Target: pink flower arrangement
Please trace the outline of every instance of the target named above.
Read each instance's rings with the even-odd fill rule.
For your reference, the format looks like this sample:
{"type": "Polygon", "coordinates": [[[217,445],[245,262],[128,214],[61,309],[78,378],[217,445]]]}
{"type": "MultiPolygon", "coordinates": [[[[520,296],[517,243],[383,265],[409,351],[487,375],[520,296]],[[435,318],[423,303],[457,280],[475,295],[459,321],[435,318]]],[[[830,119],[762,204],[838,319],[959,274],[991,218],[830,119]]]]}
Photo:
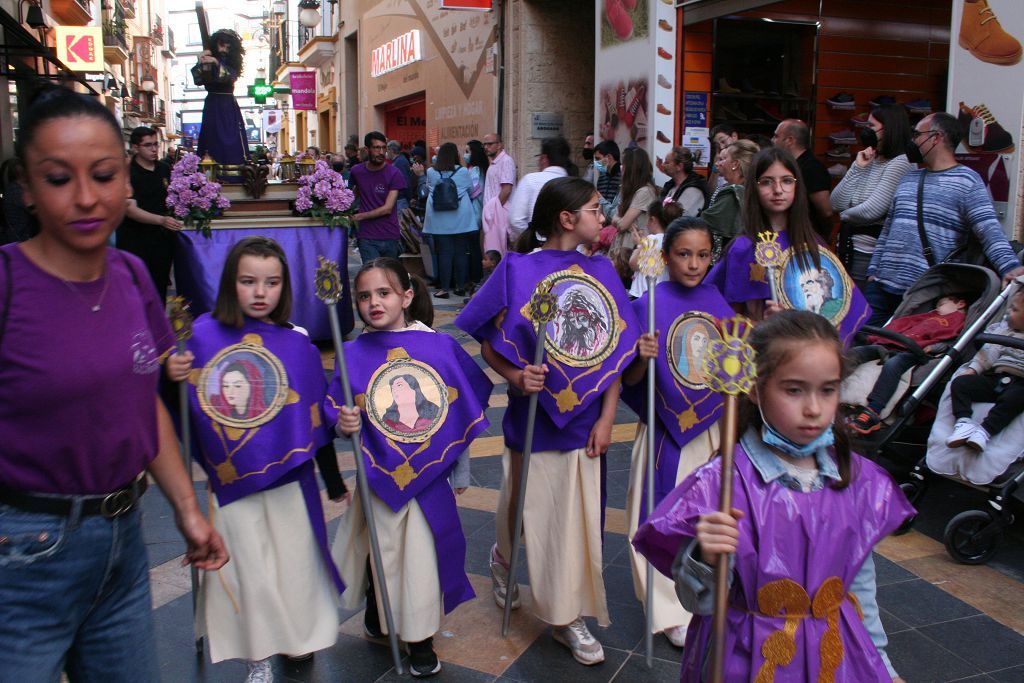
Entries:
{"type": "Polygon", "coordinates": [[[199,156],[189,153],[177,162],[172,169],[166,202],[174,216],[182,220],[186,227],[199,231],[206,237],[211,237],[211,219],[221,216],[226,209],[230,207],[230,201],[221,194],[221,184],[209,180],[199,169],[199,156]]]}
{"type": "Polygon", "coordinates": [[[331,228],[340,226],[347,227],[351,224],[352,208],[355,197],[354,193],[348,186],[341,174],[336,172],[324,161],[317,161],[311,174],[299,177],[298,182],[299,186],[294,208],[303,215],[315,217],[331,228]]]}

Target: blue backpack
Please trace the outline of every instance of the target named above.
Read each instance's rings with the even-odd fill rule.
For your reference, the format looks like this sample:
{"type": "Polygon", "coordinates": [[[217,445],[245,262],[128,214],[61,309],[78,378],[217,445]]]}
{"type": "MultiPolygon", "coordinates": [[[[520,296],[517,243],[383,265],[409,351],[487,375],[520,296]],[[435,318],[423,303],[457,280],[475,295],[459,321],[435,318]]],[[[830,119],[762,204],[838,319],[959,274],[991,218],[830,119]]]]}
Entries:
{"type": "Polygon", "coordinates": [[[433,192],[432,206],[435,211],[453,211],[458,210],[460,203],[459,191],[453,179],[454,171],[446,177],[441,172],[441,178],[435,186],[433,192]]]}

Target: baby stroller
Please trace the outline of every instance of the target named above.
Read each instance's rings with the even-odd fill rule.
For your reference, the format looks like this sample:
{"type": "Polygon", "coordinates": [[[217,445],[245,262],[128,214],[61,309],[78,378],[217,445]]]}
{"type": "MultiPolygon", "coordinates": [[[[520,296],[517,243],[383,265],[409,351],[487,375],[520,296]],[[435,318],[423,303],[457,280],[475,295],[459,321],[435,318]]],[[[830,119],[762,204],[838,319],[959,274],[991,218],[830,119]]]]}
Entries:
{"type": "MultiPolygon", "coordinates": [[[[969,510],[959,513],[947,524],[943,536],[944,545],[953,559],[966,564],[982,564],[991,559],[998,549],[1004,530],[1014,522],[1012,510],[1015,501],[1024,503],[1024,461],[1024,415],[1018,417],[990,440],[981,454],[975,454],[965,447],[951,448],[945,444],[952,431],[955,420],[952,414],[949,382],[943,392],[927,445],[927,454],[911,471],[909,481],[901,486],[912,500],[920,500],[927,487],[926,473],[929,471],[984,492],[988,495],[988,510],[969,510]]],[[[1024,339],[981,333],[974,336],[975,344],[996,344],[1024,350],[1024,339]]],[[[1024,276],[1007,287],[991,306],[991,320],[998,319],[1007,300],[1024,286],[1024,276]]],[[[974,419],[981,421],[994,404],[985,403],[974,405],[974,419]]]]}
{"type": "MultiPolygon", "coordinates": [[[[906,472],[909,465],[923,457],[932,422],[943,388],[959,365],[973,357],[978,347],[973,340],[985,327],[997,312],[1000,302],[993,311],[993,303],[1000,298],[1000,280],[990,269],[980,266],[944,262],[930,268],[908,289],[893,318],[930,311],[941,296],[955,295],[967,299],[968,305],[965,314],[964,333],[939,356],[928,355],[911,339],[885,329],[866,326],[860,331],[862,335],[875,335],[900,342],[908,350],[918,355],[921,362],[905,375],[899,389],[880,413],[883,419],[881,429],[869,435],[853,435],[855,450],[895,471],[906,472]]],[[[881,370],[881,363],[872,361],[861,365],[843,385],[841,400],[846,405],[863,405],[881,370]]]]}

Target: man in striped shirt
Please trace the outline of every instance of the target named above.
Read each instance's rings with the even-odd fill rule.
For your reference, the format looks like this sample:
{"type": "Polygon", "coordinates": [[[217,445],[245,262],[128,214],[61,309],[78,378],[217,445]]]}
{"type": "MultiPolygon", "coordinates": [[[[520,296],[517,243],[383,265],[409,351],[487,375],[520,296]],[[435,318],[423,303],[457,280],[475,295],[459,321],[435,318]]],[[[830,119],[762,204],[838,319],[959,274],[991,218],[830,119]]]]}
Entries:
{"type": "Polygon", "coordinates": [[[915,128],[912,141],[908,147],[908,159],[924,164],[924,168],[907,173],[897,187],[890,210],[868,269],[868,283],[863,293],[874,311],[867,324],[882,326],[892,315],[906,291],[928,268],[918,226],[918,189],[923,177],[923,220],[925,232],[933,253],[933,263],[940,263],[953,251],[967,242],[972,232],[980,243],[989,261],[1007,281],[1024,272],[1000,225],[989,194],[978,172],[957,163],[954,152],[961,138],[957,118],[945,113],[935,113],[924,118],[915,128]]]}

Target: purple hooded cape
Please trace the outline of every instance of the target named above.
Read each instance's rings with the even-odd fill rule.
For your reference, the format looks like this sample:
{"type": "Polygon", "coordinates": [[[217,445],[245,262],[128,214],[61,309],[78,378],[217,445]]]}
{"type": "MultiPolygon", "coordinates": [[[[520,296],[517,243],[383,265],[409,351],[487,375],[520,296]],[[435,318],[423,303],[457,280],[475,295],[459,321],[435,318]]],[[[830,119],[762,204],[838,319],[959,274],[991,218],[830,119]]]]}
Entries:
{"type": "MultiPolygon", "coordinates": [[[[805,494],[776,483],[764,483],[741,444],[736,445],[733,506],[745,514],[739,523],[740,537],[729,601],[725,681],[751,681],[760,670],[772,671],[777,681],[819,680],[819,672],[834,671],[834,680],[843,683],[890,682],[890,677],[862,621],[856,601],[848,591],[851,583],[875,545],[914,512],[888,474],[874,463],[853,455],[854,480],[846,489],[825,488],[805,494]],[[793,615],[795,655],[787,666],[782,660],[780,647],[766,645],[767,639],[780,640],[787,622],[784,612],[793,615]]],[[[695,471],[657,507],[651,517],[637,532],[632,543],[660,572],[671,577],[672,564],[679,551],[695,537],[699,516],[718,509],[721,458],[717,458],[695,471]]],[[[681,681],[699,681],[711,646],[712,616],[695,615],[687,634],[682,665],[681,681]]]]}
{"type": "Polygon", "coordinates": [[[227,327],[206,313],[195,320],[187,348],[196,355],[188,386],[190,414],[195,443],[194,456],[206,472],[219,504],[223,507],[250,494],[299,481],[313,530],[336,585],[343,591],[343,585],[329,554],[323,510],[312,462],[317,449],[331,440],[323,423],[321,407],[326,386],[319,352],[300,331],[246,318],[242,328],[227,327]]]}
{"type": "MultiPolygon", "coordinates": [[[[655,504],[659,502],[675,488],[680,449],[715,423],[721,417],[723,401],[720,395],[708,389],[704,383],[702,367],[703,352],[710,341],[720,338],[716,328],[718,320],[732,317],[734,312],[715,287],[704,283],[690,289],[674,282],[662,282],[655,289],[655,321],[659,336],[659,354],[656,361],[655,486],[655,504]]],[[[623,399],[637,414],[643,423],[647,419],[646,391],[647,377],[633,386],[623,384],[623,399]]],[[[635,316],[646,321],[649,292],[632,302],[635,316]]],[[[640,522],[646,520],[646,486],[641,499],[640,522]]]]}
{"type": "MultiPolygon", "coordinates": [[[[364,333],[344,347],[355,401],[362,411],[362,448],[369,487],[395,512],[416,498],[433,532],[437,551],[439,577],[446,613],[475,595],[464,569],[466,548],[453,491],[447,480],[448,473],[473,439],[490,425],[485,413],[492,387],[491,381],[455,340],[445,334],[415,330],[364,333]]],[[[327,420],[336,423],[340,406],[345,403],[337,367],[324,404],[327,420]]]]}
{"type": "MultiPolygon", "coordinates": [[[[566,450],[558,445],[581,438],[584,443],[600,411],[600,396],[619,376],[635,355],[641,327],[628,302],[628,296],[610,261],[603,257],[587,257],[575,251],[540,250],[527,255],[510,253],[455,320],[455,324],[481,342],[488,341],[496,352],[520,368],[532,362],[536,343],[536,332],[529,316],[529,301],[538,285],[548,283],[558,300],[559,314],[547,326],[546,359],[549,369],[544,388],[540,393],[536,440],[542,450],[566,450]],[[594,418],[586,424],[576,419],[585,414],[594,418]],[[543,425],[541,415],[548,419],[543,425]]],[[[522,432],[525,426],[525,411],[511,403],[506,417],[506,441],[510,447],[521,450],[520,435],[510,436],[510,432],[522,432]]]]}
{"type": "MultiPolygon", "coordinates": [[[[766,269],[757,264],[755,256],[755,244],[745,235],[738,235],[729,245],[722,259],[712,268],[704,282],[716,286],[728,302],[734,304],[752,300],[767,300],[772,297],[766,269]]],[[[830,294],[839,294],[834,298],[829,298],[817,312],[828,319],[836,328],[844,345],[848,346],[856,334],[870,316],[871,310],[862,294],[849,277],[838,258],[819,242],[818,247],[823,270],[828,270],[831,283],[830,294]]],[[[809,255],[805,262],[794,255],[789,243],[787,231],[783,230],[777,240],[783,252],[782,265],[776,273],[782,307],[810,310],[797,286],[799,275],[814,267],[809,255]]]]}

